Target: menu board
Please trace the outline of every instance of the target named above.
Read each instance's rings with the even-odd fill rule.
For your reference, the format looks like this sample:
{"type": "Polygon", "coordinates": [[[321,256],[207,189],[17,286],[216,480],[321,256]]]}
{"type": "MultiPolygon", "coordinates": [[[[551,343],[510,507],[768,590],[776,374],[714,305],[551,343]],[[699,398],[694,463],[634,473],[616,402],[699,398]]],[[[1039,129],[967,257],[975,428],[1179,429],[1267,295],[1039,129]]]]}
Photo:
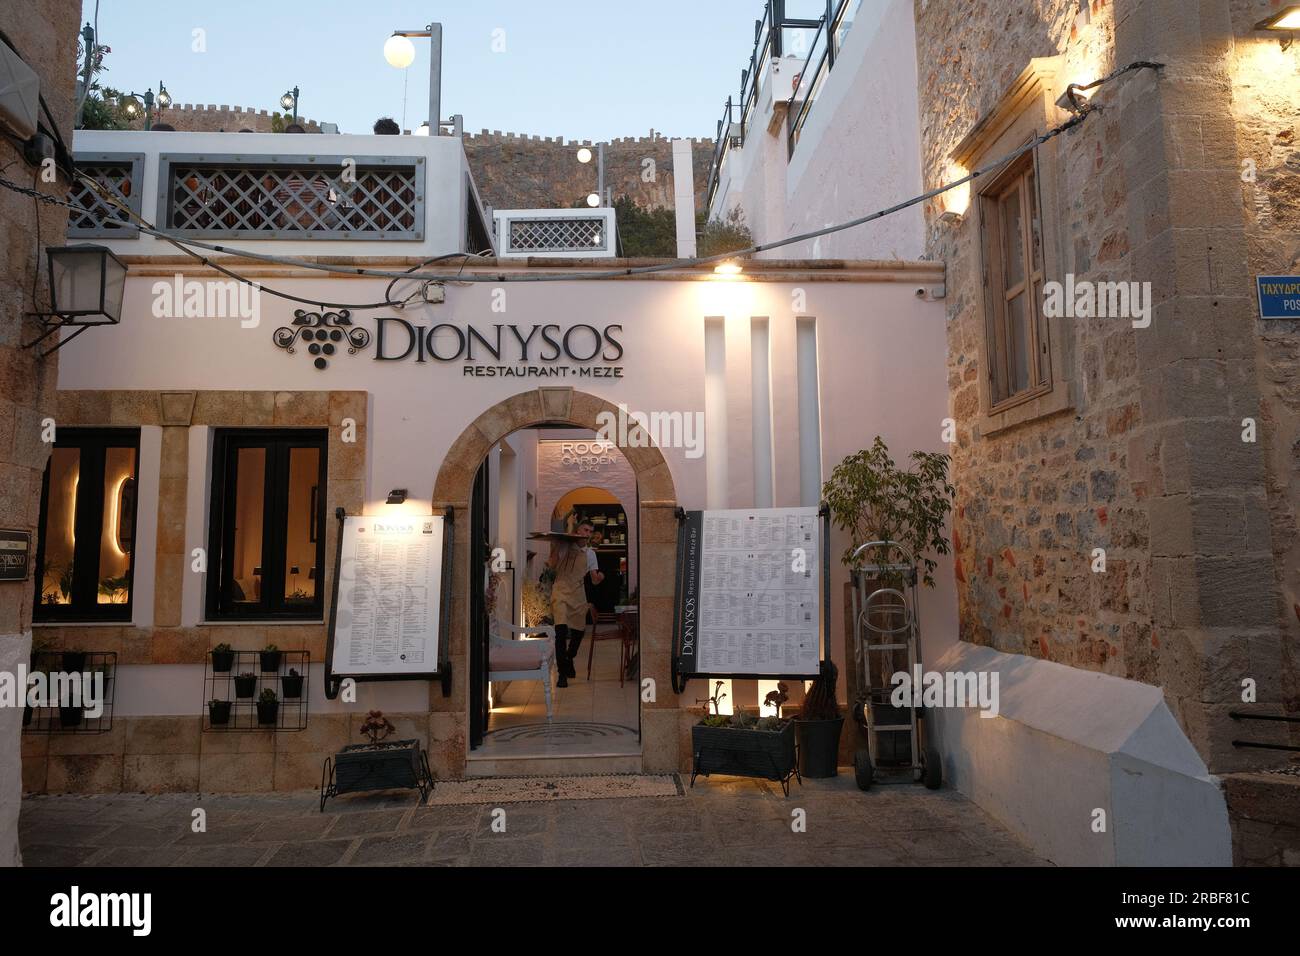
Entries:
{"type": "Polygon", "coordinates": [[[399,516],[391,517],[348,516],[344,520],[338,576],[338,589],[331,672],[339,676],[429,675],[438,672],[444,525],[443,516],[399,516]]]}
{"type": "Polygon", "coordinates": [[[683,673],[725,676],[816,677],[821,661],[822,594],[822,522],[817,508],[687,511],[681,532],[678,623],[679,653],[683,673]]]}

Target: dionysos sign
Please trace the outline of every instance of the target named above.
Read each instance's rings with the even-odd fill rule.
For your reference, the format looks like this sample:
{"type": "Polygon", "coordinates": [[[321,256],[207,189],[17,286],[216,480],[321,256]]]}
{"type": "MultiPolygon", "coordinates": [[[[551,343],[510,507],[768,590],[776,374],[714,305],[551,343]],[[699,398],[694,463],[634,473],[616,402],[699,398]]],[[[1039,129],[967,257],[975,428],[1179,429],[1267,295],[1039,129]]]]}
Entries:
{"type": "MultiPolygon", "coordinates": [[[[417,364],[461,363],[464,377],[529,377],[622,378],[622,325],[562,324],[494,324],[483,328],[467,323],[419,324],[393,315],[375,319],[373,362],[411,361],[417,364]]],[[[373,339],[368,331],[354,327],[346,309],[339,312],[314,313],[296,312],[293,326],[277,328],[272,342],[292,354],[305,343],[317,369],[327,368],[329,358],[344,349],[352,355],[368,347],[373,339]]]]}

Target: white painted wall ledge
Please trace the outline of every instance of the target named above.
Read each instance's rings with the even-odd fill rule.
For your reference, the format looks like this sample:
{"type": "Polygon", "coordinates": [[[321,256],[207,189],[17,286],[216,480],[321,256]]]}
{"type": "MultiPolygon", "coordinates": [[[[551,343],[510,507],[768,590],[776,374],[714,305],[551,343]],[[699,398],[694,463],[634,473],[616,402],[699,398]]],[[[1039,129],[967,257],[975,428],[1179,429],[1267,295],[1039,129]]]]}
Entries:
{"type": "Polygon", "coordinates": [[[1000,685],[1000,714],[986,719],[975,709],[943,709],[932,712],[936,742],[942,754],[944,779],[1056,864],[1092,866],[1231,866],[1231,835],[1225,796],[1169,710],[1159,687],[958,641],[929,667],[939,671],[997,672],[1000,685]],[[1105,832],[1094,831],[1097,809],[1105,812],[1105,832]]]}

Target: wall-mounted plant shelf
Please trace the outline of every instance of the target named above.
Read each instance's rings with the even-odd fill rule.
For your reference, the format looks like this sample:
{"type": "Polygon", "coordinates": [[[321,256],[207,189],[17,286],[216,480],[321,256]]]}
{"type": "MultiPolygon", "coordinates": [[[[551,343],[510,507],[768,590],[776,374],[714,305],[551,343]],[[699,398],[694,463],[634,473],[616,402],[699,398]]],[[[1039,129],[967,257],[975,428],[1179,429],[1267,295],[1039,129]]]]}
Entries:
{"type": "MultiPolygon", "coordinates": [[[[101,734],[111,730],[115,684],[116,653],[91,651],[43,651],[33,653],[30,672],[56,676],[61,674],[88,675],[102,674],[102,709],[99,716],[91,716],[91,710],[85,706],[72,703],[71,697],[64,706],[23,707],[23,732],[33,734],[101,734]]],[[[48,685],[50,695],[56,695],[59,689],[48,685]]],[[[79,695],[75,700],[80,704],[82,699],[79,695]]]]}
{"type": "Polygon", "coordinates": [[[303,651],[232,651],[209,651],[205,669],[203,710],[204,732],[301,731],[307,727],[310,653],[303,651]]]}

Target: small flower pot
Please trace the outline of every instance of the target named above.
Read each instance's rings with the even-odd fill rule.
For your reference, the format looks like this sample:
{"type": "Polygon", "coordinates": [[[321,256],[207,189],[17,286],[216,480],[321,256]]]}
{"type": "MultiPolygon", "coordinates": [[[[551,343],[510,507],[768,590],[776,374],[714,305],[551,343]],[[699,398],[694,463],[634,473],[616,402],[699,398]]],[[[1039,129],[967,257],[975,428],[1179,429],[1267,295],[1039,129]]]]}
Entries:
{"type": "Polygon", "coordinates": [[[214,673],[227,673],[231,671],[234,663],[235,653],[233,650],[223,651],[214,651],[211,652],[212,664],[212,669],[214,673]]]}
{"type": "Polygon", "coordinates": [[[63,706],[59,707],[60,723],[64,728],[81,726],[83,720],[84,712],[82,707],[63,706]]]}
{"type": "Polygon", "coordinates": [[[279,670],[282,658],[283,652],[279,651],[262,651],[260,654],[260,664],[262,672],[274,672],[279,670]]]}
{"type": "Polygon", "coordinates": [[[266,702],[260,701],[256,704],[258,719],[258,723],[262,725],[273,725],[277,723],[278,717],[279,702],[266,702]]]}
{"type": "Polygon", "coordinates": [[[63,651],[61,657],[63,670],[70,673],[84,671],[87,657],[87,652],[63,651]]]}
{"type": "Polygon", "coordinates": [[[839,742],[844,721],[841,716],[830,720],[795,720],[800,772],[802,777],[825,778],[837,776],[839,742]]]}
{"type": "Polygon", "coordinates": [[[240,699],[251,699],[254,695],[257,681],[256,677],[241,677],[234,678],[236,697],[240,699]]]}
{"type": "Polygon", "coordinates": [[[283,697],[287,699],[299,699],[302,695],[304,677],[301,675],[285,675],[281,679],[283,697]]]}
{"type": "Polygon", "coordinates": [[[221,726],[228,725],[231,713],[232,703],[229,701],[212,701],[208,703],[210,723],[211,726],[221,726]]]}

